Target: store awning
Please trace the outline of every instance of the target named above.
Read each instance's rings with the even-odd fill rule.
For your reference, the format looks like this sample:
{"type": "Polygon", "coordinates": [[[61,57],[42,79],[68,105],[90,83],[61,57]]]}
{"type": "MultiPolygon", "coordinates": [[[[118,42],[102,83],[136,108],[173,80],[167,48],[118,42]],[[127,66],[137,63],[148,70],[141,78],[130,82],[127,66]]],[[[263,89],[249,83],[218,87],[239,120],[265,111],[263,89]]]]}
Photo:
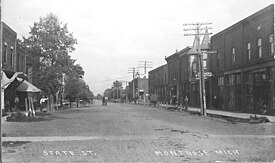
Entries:
{"type": "MultiPolygon", "coordinates": [[[[4,90],[5,89],[16,79],[14,78],[19,78],[17,76],[24,73],[20,72],[16,72],[12,75],[11,79],[10,77],[9,79],[4,71],[1,71],[2,75],[1,86],[4,90]]],[[[21,79],[20,79],[21,81],[23,80],[21,79]]]]}
{"type": "MultiPolygon", "coordinates": [[[[27,81],[25,79],[16,89],[16,91],[23,92],[39,92],[42,91],[27,81]]],[[[18,82],[19,81],[23,79],[17,78],[18,82]]]]}

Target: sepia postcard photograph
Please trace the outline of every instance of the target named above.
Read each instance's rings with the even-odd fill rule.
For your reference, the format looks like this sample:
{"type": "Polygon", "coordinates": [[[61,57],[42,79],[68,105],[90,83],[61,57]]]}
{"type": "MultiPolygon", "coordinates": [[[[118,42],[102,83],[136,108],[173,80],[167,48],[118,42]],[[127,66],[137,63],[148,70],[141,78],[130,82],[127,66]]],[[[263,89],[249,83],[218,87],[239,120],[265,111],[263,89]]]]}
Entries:
{"type": "Polygon", "coordinates": [[[152,163],[275,163],[275,52],[274,33],[275,27],[274,0],[108,0],[0,0],[0,77],[1,81],[0,104],[0,163],[152,163]]]}

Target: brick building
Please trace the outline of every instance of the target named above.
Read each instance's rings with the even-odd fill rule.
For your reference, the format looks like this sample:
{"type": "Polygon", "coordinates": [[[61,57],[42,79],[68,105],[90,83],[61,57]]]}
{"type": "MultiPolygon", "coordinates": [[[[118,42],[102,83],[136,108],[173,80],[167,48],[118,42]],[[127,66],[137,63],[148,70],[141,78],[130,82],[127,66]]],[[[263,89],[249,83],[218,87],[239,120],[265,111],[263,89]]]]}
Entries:
{"type": "Polygon", "coordinates": [[[149,93],[152,94],[157,94],[158,96],[158,100],[159,102],[165,104],[163,103],[168,103],[169,99],[169,93],[167,92],[168,88],[168,69],[167,64],[165,64],[149,72],[149,93]]]}
{"type": "MultiPolygon", "coordinates": [[[[26,70],[26,53],[25,49],[21,46],[17,40],[17,33],[5,23],[1,21],[2,25],[2,64],[3,74],[2,78],[1,101],[3,105],[1,109],[8,108],[7,110],[11,110],[15,105],[15,97],[18,96],[19,98],[19,108],[25,111],[25,98],[29,97],[27,86],[33,86],[29,82],[25,81],[27,79],[26,70]]],[[[35,88],[37,87],[32,87],[35,88]]]]}
{"type": "MultiPolygon", "coordinates": [[[[179,96],[179,83],[180,75],[179,70],[180,72],[179,63],[179,56],[180,54],[177,50],[175,53],[167,57],[165,57],[166,62],[167,60],[168,76],[168,85],[167,89],[168,95],[168,99],[172,100],[171,99],[174,97],[176,101],[179,96]]],[[[171,101],[170,101],[170,103],[175,103],[171,101]]]]}
{"type": "Polygon", "coordinates": [[[210,56],[210,69],[215,75],[212,81],[213,93],[218,96],[218,103],[220,109],[229,110],[251,112],[259,112],[260,106],[266,105],[269,112],[274,112],[275,108],[275,73],[274,50],[274,3],[222,31],[212,36],[211,41],[211,49],[217,51],[217,53],[210,56]]]}

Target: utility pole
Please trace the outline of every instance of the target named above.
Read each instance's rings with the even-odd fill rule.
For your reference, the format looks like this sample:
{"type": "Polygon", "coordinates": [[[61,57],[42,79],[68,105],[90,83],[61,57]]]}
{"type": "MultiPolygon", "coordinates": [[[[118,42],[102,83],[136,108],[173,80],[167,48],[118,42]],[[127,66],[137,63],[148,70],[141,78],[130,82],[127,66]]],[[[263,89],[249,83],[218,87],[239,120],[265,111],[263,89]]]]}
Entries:
{"type": "MultiPolygon", "coordinates": [[[[1,16],[2,10],[2,1],[0,0],[0,79],[2,82],[2,14],[1,16]]],[[[0,120],[0,163],[2,163],[2,120],[0,120]]],[[[3,104],[0,101],[0,118],[2,118],[2,109],[1,109],[3,104]]],[[[0,81],[0,91],[2,88],[1,82],[0,81]]],[[[0,94],[0,100],[1,98],[1,92],[0,94]]]]}
{"type": "Polygon", "coordinates": [[[135,90],[134,81],[136,73],[138,73],[138,71],[139,71],[137,67],[131,67],[129,68],[128,69],[128,73],[132,73],[133,75],[133,79],[132,83],[133,87],[133,100],[135,97],[135,90]]]}
{"type": "Polygon", "coordinates": [[[144,74],[146,77],[146,73],[147,71],[146,72],[147,69],[148,68],[152,68],[152,63],[154,62],[148,61],[139,61],[139,68],[143,68],[144,70],[144,74]]]}
{"type": "Polygon", "coordinates": [[[195,36],[195,40],[197,43],[197,47],[196,52],[197,50],[197,55],[199,63],[199,68],[200,86],[200,95],[201,111],[201,115],[206,116],[206,105],[205,88],[204,70],[203,63],[203,54],[201,50],[200,43],[200,36],[203,35],[208,35],[211,33],[203,33],[202,30],[210,29],[212,28],[207,27],[207,25],[211,25],[213,23],[203,23],[199,22],[197,23],[193,23],[183,24],[183,26],[191,26],[194,28],[185,28],[184,31],[193,31],[196,33],[187,33],[183,35],[186,36],[195,36]]]}

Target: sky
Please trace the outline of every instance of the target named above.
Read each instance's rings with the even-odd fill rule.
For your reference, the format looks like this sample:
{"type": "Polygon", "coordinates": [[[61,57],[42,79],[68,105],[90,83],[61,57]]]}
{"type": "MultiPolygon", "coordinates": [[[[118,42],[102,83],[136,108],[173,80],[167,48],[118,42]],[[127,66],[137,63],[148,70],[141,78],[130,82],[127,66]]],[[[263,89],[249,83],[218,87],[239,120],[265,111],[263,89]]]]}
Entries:
{"type": "MultiPolygon", "coordinates": [[[[34,22],[38,22],[40,17],[44,17],[50,13],[57,15],[60,21],[68,24],[68,28],[75,38],[77,38],[78,44],[75,46],[76,50],[70,54],[83,68],[85,72],[84,79],[94,94],[102,94],[106,88],[110,88],[114,80],[127,81],[131,81],[133,76],[128,71],[130,67],[137,67],[144,61],[148,61],[152,62],[150,70],[154,69],[162,65],[166,64],[165,57],[174,54],[175,52],[193,44],[194,36],[184,36],[185,33],[183,24],[187,23],[202,22],[212,22],[210,32],[214,34],[219,32],[271,4],[275,4],[273,0],[171,0],[68,0],[2,0],[2,20],[17,32],[18,38],[28,37],[30,29],[34,22]]],[[[144,69],[140,68],[140,74],[144,73],[144,69]]]]}

